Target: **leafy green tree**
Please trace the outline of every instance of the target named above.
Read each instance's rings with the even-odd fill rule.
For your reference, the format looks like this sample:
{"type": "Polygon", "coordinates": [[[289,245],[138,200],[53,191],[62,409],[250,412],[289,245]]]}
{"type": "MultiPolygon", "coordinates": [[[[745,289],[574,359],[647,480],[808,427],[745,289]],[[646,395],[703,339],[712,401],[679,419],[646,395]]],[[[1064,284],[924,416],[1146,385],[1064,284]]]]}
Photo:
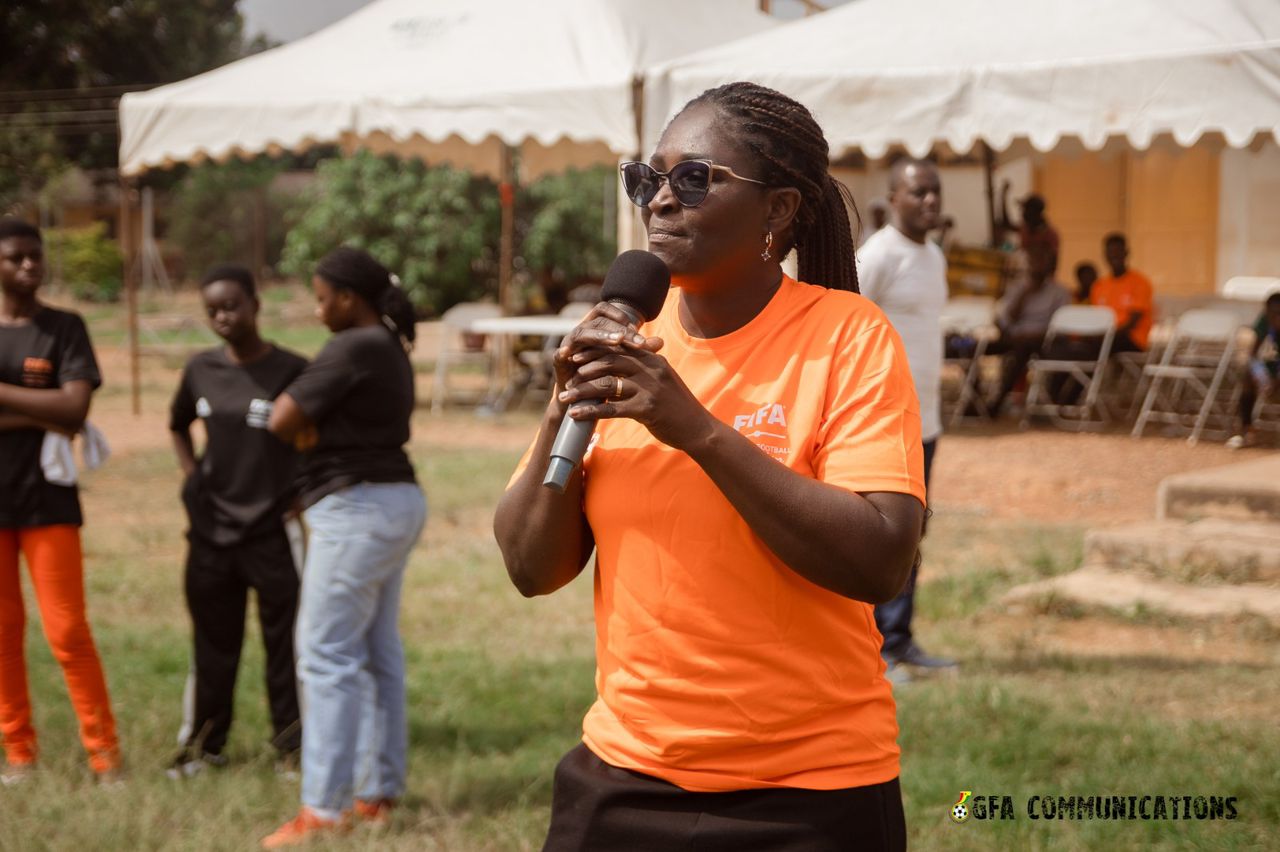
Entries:
{"type": "Polygon", "coordinates": [[[0,127],[0,213],[11,212],[24,200],[33,196],[46,184],[65,171],[67,163],[60,155],[57,138],[49,130],[27,127],[0,127]]]}
{"type": "Polygon", "coordinates": [[[11,172],[32,156],[29,149],[32,139],[3,141],[17,127],[57,127],[57,134],[46,133],[35,138],[40,144],[37,156],[50,155],[92,169],[114,167],[117,155],[117,138],[111,124],[112,98],[68,100],[64,91],[173,82],[225,64],[255,47],[244,43],[243,22],[235,0],[5,0],[0,9],[0,125],[0,173],[11,172]],[[37,94],[53,90],[64,93],[55,101],[37,94]],[[30,118],[33,111],[46,113],[38,122],[30,118]]]}
{"type": "Polygon", "coordinates": [[[598,167],[585,170],[571,170],[563,174],[544,177],[521,191],[517,203],[517,231],[520,238],[518,252],[526,269],[534,274],[550,302],[564,301],[569,290],[583,281],[601,279],[616,252],[616,229],[606,225],[606,205],[613,203],[616,179],[611,168],[598,167]]]}
{"type": "Polygon", "coordinates": [[[343,243],[366,249],[399,276],[409,295],[423,312],[440,313],[453,304],[496,293],[496,262],[500,223],[498,191],[492,182],[446,166],[428,167],[416,160],[404,161],[363,152],[354,156],[323,161],[317,169],[317,180],[304,215],[287,236],[282,263],[283,271],[306,280],[318,258],[343,243]]]}

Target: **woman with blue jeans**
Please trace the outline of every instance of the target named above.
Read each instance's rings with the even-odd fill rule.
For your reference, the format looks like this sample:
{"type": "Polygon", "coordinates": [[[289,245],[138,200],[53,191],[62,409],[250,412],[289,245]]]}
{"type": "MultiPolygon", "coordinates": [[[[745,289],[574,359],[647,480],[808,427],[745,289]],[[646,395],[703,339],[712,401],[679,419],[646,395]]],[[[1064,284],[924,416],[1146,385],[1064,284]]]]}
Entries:
{"type": "Polygon", "coordinates": [[[397,626],[404,567],[425,522],[426,504],[405,450],[414,403],[413,371],[406,352],[414,337],[413,309],[389,272],[364,251],[343,247],[321,259],[312,282],[319,318],[334,334],[317,357],[277,399],[269,421],[270,432],[306,451],[301,495],[310,536],[303,576],[296,642],[305,713],[302,749],[302,807],[296,816],[262,841],[270,850],[303,842],[318,834],[346,829],[351,817],[384,821],[404,788],[407,737],[403,652],[397,626]]]}

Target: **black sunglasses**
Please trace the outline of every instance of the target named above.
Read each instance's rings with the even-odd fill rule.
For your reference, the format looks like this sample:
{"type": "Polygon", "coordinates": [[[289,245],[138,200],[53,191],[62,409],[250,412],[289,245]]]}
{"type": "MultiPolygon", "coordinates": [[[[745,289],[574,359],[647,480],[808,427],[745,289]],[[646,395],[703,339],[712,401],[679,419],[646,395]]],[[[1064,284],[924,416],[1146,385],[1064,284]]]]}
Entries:
{"type": "Polygon", "coordinates": [[[745,177],[734,172],[730,167],[716,164],[709,160],[695,159],[679,162],[666,172],[659,172],[646,163],[633,161],[621,163],[619,169],[624,189],[629,199],[638,206],[645,207],[656,197],[663,180],[667,181],[676,200],[684,207],[696,207],[704,201],[710,191],[713,171],[721,171],[734,178],[761,185],[766,185],[764,181],[745,177]]]}

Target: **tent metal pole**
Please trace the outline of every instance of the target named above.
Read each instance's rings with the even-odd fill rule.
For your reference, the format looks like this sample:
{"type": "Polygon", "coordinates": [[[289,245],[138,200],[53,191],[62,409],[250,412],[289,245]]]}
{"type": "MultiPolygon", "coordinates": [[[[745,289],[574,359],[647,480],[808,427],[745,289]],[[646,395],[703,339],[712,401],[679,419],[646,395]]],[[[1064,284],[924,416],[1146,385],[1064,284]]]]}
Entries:
{"type": "Polygon", "coordinates": [[[994,188],[995,155],[985,140],[981,141],[985,195],[989,233],[989,247],[997,248],[1000,242],[997,230],[994,188]]]}
{"type": "Polygon", "coordinates": [[[500,179],[501,225],[500,242],[498,303],[504,314],[509,314],[513,311],[510,302],[514,260],[514,210],[516,179],[514,171],[514,159],[512,147],[503,141],[501,148],[500,179]]]}
{"type": "Polygon", "coordinates": [[[138,291],[132,222],[132,200],[133,186],[122,174],[119,179],[119,221],[117,232],[122,260],[123,282],[126,296],[127,326],[130,372],[130,388],[132,413],[136,416],[141,415],[141,395],[138,305],[138,291]]]}

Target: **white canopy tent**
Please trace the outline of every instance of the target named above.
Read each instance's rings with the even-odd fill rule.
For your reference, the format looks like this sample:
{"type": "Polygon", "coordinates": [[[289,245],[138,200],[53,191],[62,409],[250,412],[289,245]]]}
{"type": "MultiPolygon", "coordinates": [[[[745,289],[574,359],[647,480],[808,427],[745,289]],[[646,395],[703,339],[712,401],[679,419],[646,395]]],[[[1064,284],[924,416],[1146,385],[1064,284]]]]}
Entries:
{"type": "Polygon", "coordinates": [[[321,143],[408,153],[498,176],[500,145],[524,146],[524,178],[567,166],[616,161],[618,154],[634,155],[639,144],[635,86],[647,66],[713,44],[763,31],[776,22],[759,12],[752,0],[538,0],[377,0],[352,15],[308,37],[181,82],[124,97],[121,104],[121,169],[126,176],[177,163],[307,149],[321,143]]]}
{"type": "Polygon", "coordinates": [[[837,156],[854,148],[876,159],[896,144],[921,157],[939,142],[962,154],[980,140],[1001,151],[1019,137],[1045,152],[1067,136],[1078,137],[1091,151],[1102,147],[1110,136],[1122,136],[1138,149],[1146,148],[1157,134],[1169,133],[1184,147],[1210,132],[1220,132],[1231,146],[1247,146],[1257,133],[1271,133],[1280,142],[1280,2],[1269,0],[860,0],[811,18],[665,63],[651,72],[646,83],[646,148],[653,145],[666,120],[683,104],[710,86],[745,78],[779,89],[813,109],[837,156]]]}
{"type": "Polygon", "coordinates": [[[304,151],[319,145],[338,144],[348,151],[363,148],[453,165],[498,178],[504,184],[499,300],[506,305],[512,264],[512,148],[520,148],[520,177],[526,180],[571,166],[584,167],[636,156],[640,149],[644,69],[658,62],[713,44],[764,31],[778,23],[758,10],[753,0],[377,0],[350,16],[310,36],[198,76],[122,99],[120,169],[126,179],[175,164],[304,151]]]}
{"type": "MultiPolygon", "coordinates": [[[[538,0],[379,0],[309,37],[186,80],[121,99],[121,173],[129,177],[177,163],[302,151],[325,143],[450,163],[510,183],[510,148],[520,147],[521,179],[569,168],[613,162],[639,152],[643,70],[655,63],[719,42],[761,32],[777,23],[758,11],[753,0],[538,0]]],[[[505,217],[501,294],[504,304],[510,267],[510,215],[505,217]]],[[[511,193],[504,193],[504,212],[510,213],[511,193]]]]}

